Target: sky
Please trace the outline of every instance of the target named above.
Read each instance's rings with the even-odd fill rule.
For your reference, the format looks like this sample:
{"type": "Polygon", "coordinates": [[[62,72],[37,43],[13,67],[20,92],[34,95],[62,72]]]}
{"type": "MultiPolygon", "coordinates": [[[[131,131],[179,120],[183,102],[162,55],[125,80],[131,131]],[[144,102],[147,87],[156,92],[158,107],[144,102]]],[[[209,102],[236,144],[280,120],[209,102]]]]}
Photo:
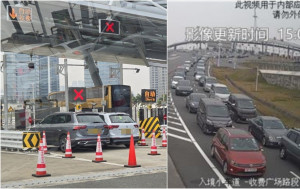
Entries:
{"type": "MultiPolygon", "coordinates": [[[[254,13],[254,9],[235,9],[235,5],[236,1],[220,1],[213,0],[207,1],[200,0],[196,1],[184,0],[186,1],[172,0],[168,0],[168,45],[172,44],[176,42],[180,42],[185,41],[185,27],[194,27],[198,26],[203,27],[220,27],[249,28],[254,26],[254,19],[253,17],[254,13]]],[[[257,9],[257,27],[269,27],[269,35],[271,38],[275,37],[279,38],[279,34],[278,29],[283,28],[292,28],[297,32],[300,28],[300,24],[299,26],[300,19],[273,19],[273,10],[269,9],[267,10],[263,10],[257,9]]],[[[300,35],[297,42],[300,44],[300,35]]]]}

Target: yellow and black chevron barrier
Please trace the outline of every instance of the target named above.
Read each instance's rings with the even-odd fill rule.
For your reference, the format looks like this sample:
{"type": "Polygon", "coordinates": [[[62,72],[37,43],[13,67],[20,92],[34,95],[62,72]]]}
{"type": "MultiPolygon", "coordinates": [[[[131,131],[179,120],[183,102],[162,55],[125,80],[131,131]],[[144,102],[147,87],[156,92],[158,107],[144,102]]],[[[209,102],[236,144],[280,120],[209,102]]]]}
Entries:
{"type": "Polygon", "coordinates": [[[152,133],[154,130],[156,134],[155,137],[157,138],[161,136],[160,129],[161,128],[160,126],[158,117],[150,117],[150,118],[142,120],[140,120],[139,124],[140,134],[141,136],[141,130],[144,129],[146,139],[147,138],[151,138],[152,137],[152,133]]]}
{"type": "Polygon", "coordinates": [[[40,139],[40,132],[23,132],[23,148],[37,148],[39,147],[40,139]]]}

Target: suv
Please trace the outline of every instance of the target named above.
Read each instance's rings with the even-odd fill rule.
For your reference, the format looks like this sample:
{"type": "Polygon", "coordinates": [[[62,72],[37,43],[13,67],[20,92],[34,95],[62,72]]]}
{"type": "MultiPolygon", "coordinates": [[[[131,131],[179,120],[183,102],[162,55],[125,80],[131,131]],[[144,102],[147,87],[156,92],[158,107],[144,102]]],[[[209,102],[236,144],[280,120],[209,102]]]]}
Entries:
{"type": "Polygon", "coordinates": [[[287,134],[283,136],[281,140],[280,157],[281,159],[285,159],[289,156],[293,156],[297,161],[299,164],[300,162],[300,129],[290,129],[287,133],[287,134]]]}
{"type": "Polygon", "coordinates": [[[199,104],[197,111],[197,123],[205,134],[209,134],[214,132],[223,127],[232,127],[232,122],[229,114],[228,109],[224,103],[223,102],[216,99],[208,98],[204,98],[200,99],[199,104]]]}
{"type": "Polygon", "coordinates": [[[253,103],[252,99],[247,96],[243,94],[231,94],[229,97],[229,99],[227,105],[230,112],[231,117],[233,121],[237,122],[238,120],[246,122],[247,120],[248,119],[253,118],[257,116],[256,108],[254,104],[253,103]]]}
{"type": "Polygon", "coordinates": [[[46,117],[38,124],[29,128],[29,131],[37,131],[41,132],[45,131],[47,136],[47,144],[52,145],[58,146],[64,153],[66,148],[66,143],[67,133],[70,132],[70,136],[71,142],[72,147],[83,146],[96,146],[98,133],[100,132],[102,145],[110,144],[109,136],[108,127],[106,123],[100,118],[99,114],[90,112],[57,112],[46,117]]]}
{"type": "Polygon", "coordinates": [[[108,126],[109,131],[110,143],[113,144],[123,144],[127,147],[129,147],[131,134],[133,134],[134,139],[134,143],[136,143],[139,139],[139,131],[138,124],[131,118],[129,114],[124,113],[120,112],[113,112],[111,113],[99,113],[100,117],[105,121],[108,126]]]}
{"type": "Polygon", "coordinates": [[[220,98],[223,102],[227,102],[230,95],[230,93],[226,85],[218,83],[214,84],[211,85],[210,95],[208,95],[212,98],[220,98]]]}
{"type": "Polygon", "coordinates": [[[214,137],[211,147],[211,156],[213,157],[223,166],[223,173],[238,176],[261,176],[265,173],[266,169],[266,161],[265,157],[262,152],[262,149],[257,143],[253,136],[245,130],[233,128],[220,128],[214,137]]]}

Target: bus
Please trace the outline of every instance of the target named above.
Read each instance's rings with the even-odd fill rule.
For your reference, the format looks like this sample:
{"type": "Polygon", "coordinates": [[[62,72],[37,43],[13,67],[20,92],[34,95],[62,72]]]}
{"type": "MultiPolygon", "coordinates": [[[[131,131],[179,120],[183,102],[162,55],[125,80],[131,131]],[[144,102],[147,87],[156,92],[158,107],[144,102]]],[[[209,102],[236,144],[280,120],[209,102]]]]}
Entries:
{"type": "MultiPolygon", "coordinates": [[[[107,112],[124,112],[129,114],[132,116],[131,93],[131,87],[126,85],[106,85],[104,91],[105,89],[104,97],[106,104],[104,111],[107,112]]],[[[98,87],[86,88],[86,102],[82,103],[81,102],[82,110],[83,111],[90,111],[93,109],[98,109],[98,111],[102,111],[102,86],[98,87]]],[[[53,92],[48,95],[48,99],[49,101],[53,101],[57,102],[52,106],[65,107],[65,93],[64,91],[60,91],[58,92],[53,92]]],[[[74,111],[75,109],[75,105],[77,104],[69,103],[69,111],[74,111]]]]}

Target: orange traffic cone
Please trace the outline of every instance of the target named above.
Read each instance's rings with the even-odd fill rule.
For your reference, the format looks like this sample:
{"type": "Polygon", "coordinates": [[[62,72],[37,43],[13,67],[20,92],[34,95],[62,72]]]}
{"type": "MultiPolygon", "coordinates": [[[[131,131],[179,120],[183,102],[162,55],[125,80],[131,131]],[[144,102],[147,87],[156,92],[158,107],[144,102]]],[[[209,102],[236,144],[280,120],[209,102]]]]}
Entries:
{"type": "Polygon", "coordinates": [[[75,156],[72,156],[71,142],[70,139],[70,134],[68,131],[67,136],[67,140],[66,145],[65,156],[61,158],[75,158],[75,156]]]}
{"type": "Polygon", "coordinates": [[[134,143],[133,135],[131,133],[130,145],[129,154],[128,165],[124,165],[124,167],[134,168],[135,167],[141,167],[141,165],[137,165],[136,160],[135,150],[134,143]]]}
{"type": "Polygon", "coordinates": [[[145,137],[144,128],[143,130],[142,128],[142,133],[141,144],[140,142],[139,146],[149,146],[146,144],[145,137]]]}
{"type": "Polygon", "coordinates": [[[167,147],[167,140],[165,128],[163,128],[163,133],[162,146],[160,147],[167,147]]]}
{"type": "Polygon", "coordinates": [[[106,162],[106,160],[103,160],[102,148],[100,134],[98,134],[97,140],[96,155],[95,160],[93,160],[91,161],[97,163],[102,162],[106,162]]]}
{"type": "Polygon", "coordinates": [[[151,149],[151,153],[148,153],[148,155],[160,155],[162,154],[157,153],[157,148],[156,143],[155,132],[153,129],[152,136],[152,140],[151,149]]]}
{"type": "Polygon", "coordinates": [[[45,131],[43,131],[43,144],[44,154],[49,154],[51,153],[47,151],[47,147],[46,136],[45,131]]]}
{"type": "Polygon", "coordinates": [[[37,165],[36,174],[32,174],[32,176],[37,177],[42,177],[51,176],[51,174],[47,174],[46,169],[45,159],[44,154],[43,143],[43,139],[41,139],[40,142],[38,154],[38,160],[37,165]]]}

